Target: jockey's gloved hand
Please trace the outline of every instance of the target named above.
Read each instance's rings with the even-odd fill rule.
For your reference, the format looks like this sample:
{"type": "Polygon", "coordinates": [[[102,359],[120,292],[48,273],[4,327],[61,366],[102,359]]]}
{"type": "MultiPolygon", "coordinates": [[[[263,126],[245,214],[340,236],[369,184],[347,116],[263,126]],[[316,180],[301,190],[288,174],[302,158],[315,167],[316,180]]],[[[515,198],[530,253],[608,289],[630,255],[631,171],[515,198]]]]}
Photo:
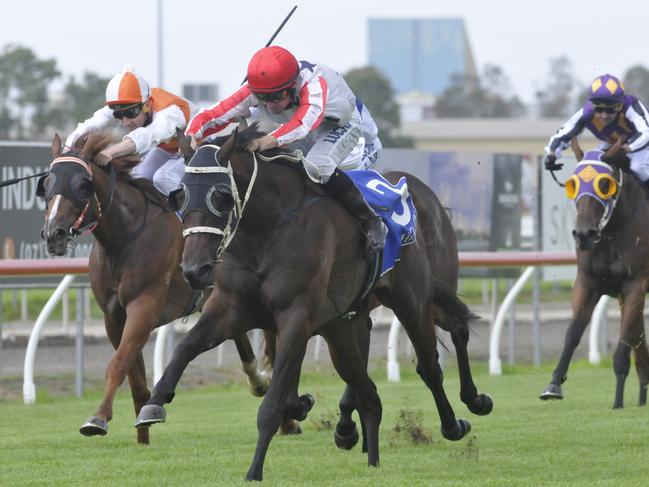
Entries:
{"type": "Polygon", "coordinates": [[[557,163],[556,160],[556,156],[553,154],[547,154],[544,160],[544,165],[546,170],[552,171],[559,170],[563,167],[563,164],[557,163]]]}

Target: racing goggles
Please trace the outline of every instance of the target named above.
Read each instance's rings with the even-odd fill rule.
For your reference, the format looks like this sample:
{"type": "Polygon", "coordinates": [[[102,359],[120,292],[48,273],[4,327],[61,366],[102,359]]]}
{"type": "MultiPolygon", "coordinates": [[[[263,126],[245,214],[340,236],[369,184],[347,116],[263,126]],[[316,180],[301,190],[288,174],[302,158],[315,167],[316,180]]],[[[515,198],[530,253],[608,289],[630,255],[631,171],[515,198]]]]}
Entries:
{"type": "Polygon", "coordinates": [[[277,102],[283,99],[287,94],[289,90],[282,90],[277,92],[265,93],[253,93],[260,101],[265,102],[277,102]]]}
{"type": "Polygon", "coordinates": [[[612,114],[618,112],[621,108],[621,104],[617,103],[619,104],[612,105],[608,104],[593,104],[593,108],[596,113],[599,112],[607,113],[612,114]]]}
{"type": "Polygon", "coordinates": [[[132,119],[137,117],[142,111],[142,104],[137,104],[124,107],[116,106],[115,108],[111,107],[113,111],[113,115],[117,120],[121,120],[125,118],[132,119]]]}

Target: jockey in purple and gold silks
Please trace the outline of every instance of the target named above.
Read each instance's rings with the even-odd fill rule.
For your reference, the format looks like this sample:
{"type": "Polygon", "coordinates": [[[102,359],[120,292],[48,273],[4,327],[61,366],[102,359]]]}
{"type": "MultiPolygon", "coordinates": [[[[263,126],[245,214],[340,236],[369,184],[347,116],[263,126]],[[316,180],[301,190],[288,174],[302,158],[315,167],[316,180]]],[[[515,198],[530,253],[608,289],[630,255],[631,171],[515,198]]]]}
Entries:
{"type": "Polygon", "coordinates": [[[555,160],[561,156],[561,152],[570,145],[571,138],[578,135],[586,128],[590,130],[596,138],[603,142],[597,148],[606,151],[621,137],[623,141],[622,148],[630,159],[630,168],[645,185],[649,185],[649,113],[643,103],[634,96],[625,93],[623,84],[615,77],[608,73],[595,79],[589,89],[589,96],[583,107],[568,120],[551,138],[545,149],[546,157],[545,164],[547,169],[558,169],[555,160]]]}

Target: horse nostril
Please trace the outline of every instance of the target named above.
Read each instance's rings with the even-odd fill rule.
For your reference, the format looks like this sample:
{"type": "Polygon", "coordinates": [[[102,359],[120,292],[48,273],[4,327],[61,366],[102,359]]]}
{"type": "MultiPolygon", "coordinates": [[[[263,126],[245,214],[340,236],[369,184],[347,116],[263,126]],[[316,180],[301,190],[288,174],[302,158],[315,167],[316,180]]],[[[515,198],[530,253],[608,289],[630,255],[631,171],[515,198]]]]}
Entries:
{"type": "Polygon", "coordinates": [[[198,270],[197,274],[197,278],[201,280],[201,281],[205,281],[207,279],[211,279],[211,277],[213,270],[213,266],[210,264],[205,264],[198,270]]]}

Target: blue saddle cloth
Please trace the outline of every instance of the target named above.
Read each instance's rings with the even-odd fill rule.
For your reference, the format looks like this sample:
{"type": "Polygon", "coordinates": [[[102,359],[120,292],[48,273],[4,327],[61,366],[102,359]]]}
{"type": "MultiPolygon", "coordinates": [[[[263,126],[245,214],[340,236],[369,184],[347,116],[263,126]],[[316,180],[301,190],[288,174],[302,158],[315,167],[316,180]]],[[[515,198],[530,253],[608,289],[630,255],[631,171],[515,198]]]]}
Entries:
{"type": "Polygon", "coordinates": [[[354,170],[345,172],[353,181],[362,193],[368,203],[383,220],[388,229],[388,233],[384,250],[381,275],[393,268],[395,264],[400,258],[401,247],[413,243],[416,239],[416,223],[417,213],[408,189],[405,177],[401,178],[395,186],[374,170],[354,170]]]}

